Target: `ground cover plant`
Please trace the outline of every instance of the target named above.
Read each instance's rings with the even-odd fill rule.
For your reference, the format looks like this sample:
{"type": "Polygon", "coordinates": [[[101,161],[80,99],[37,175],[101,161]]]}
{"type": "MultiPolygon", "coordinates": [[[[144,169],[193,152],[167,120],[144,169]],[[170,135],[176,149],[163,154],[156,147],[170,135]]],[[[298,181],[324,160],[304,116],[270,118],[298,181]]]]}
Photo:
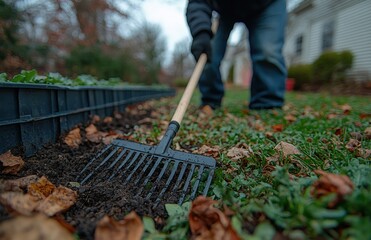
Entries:
{"type": "MultiPolygon", "coordinates": [[[[213,117],[199,115],[195,96],[178,133],[174,140],[174,148],[185,151],[213,156],[219,162],[208,198],[200,197],[181,206],[164,201],[162,206],[154,209],[150,203],[130,195],[129,187],[114,183],[84,188],[74,181],[75,177],[89,158],[113,138],[123,138],[147,144],[157,144],[167,126],[179,98],[173,98],[149,102],[130,107],[127,111],[104,119],[93,118],[89,123],[82,124],[60,139],[58,143],[50,145],[30,158],[24,158],[24,164],[7,164],[6,158],[17,162],[22,156],[21,149],[13,149],[9,155],[0,157],[3,164],[1,179],[0,190],[1,214],[0,237],[15,233],[9,225],[29,224],[26,217],[18,216],[38,212],[51,216],[47,218],[40,215],[33,216],[34,222],[52,225],[49,221],[57,219],[64,239],[72,236],[83,239],[112,239],[119,236],[129,239],[332,239],[371,239],[371,214],[369,206],[371,199],[371,173],[370,158],[371,140],[370,117],[371,109],[369,97],[346,96],[334,96],[323,93],[300,94],[288,93],[286,106],[281,110],[257,111],[247,111],[246,89],[228,89],[223,108],[215,112],[213,117]],[[68,193],[63,195],[71,198],[51,202],[62,202],[58,208],[49,202],[50,197],[36,195],[41,191],[46,196],[46,188],[56,200],[59,192],[68,193]],[[32,180],[13,182],[22,177],[28,177],[38,175],[32,180]],[[14,203],[14,196],[18,192],[18,202],[20,206],[14,203]],[[37,202],[36,207],[29,208],[30,203],[37,202]],[[36,202],[35,195],[40,196],[36,202]]],[[[51,235],[50,229],[44,229],[41,234],[51,235]]]]}

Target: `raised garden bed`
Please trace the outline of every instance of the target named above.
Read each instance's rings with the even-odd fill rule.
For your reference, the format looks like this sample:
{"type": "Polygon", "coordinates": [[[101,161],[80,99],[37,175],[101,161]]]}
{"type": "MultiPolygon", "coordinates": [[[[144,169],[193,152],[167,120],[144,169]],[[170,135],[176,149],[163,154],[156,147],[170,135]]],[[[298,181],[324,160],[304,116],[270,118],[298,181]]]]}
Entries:
{"type": "Polygon", "coordinates": [[[90,116],[97,115],[102,117],[111,115],[115,111],[123,111],[127,105],[152,99],[175,95],[174,89],[164,88],[132,86],[122,87],[72,87],[37,84],[0,83],[0,94],[2,101],[0,109],[0,154],[12,148],[19,146],[24,147],[25,155],[30,156],[46,143],[55,142],[58,136],[80,123],[86,122],[90,116]]]}

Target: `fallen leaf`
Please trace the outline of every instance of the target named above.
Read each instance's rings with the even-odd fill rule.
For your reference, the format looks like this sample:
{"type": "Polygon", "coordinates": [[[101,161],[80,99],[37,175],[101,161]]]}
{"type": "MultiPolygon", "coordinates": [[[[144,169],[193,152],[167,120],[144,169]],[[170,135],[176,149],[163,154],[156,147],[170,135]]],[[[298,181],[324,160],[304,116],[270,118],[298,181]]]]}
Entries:
{"type": "Polygon", "coordinates": [[[73,240],[74,238],[72,234],[55,220],[42,215],[37,215],[28,217],[24,216],[19,216],[10,220],[4,221],[0,224],[0,235],[2,239],[22,240],[27,239],[42,239],[65,240],[73,240]]]}
{"type": "Polygon", "coordinates": [[[68,188],[61,186],[57,187],[52,193],[37,206],[35,210],[38,212],[41,212],[49,216],[52,216],[58,213],[59,213],[63,212],[67,210],[76,203],[77,199],[77,193],[74,191],[68,188]]]}
{"type": "Polygon", "coordinates": [[[371,155],[371,151],[370,149],[366,149],[361,148],[357,149],[356,154],[357,157],[361,157],[366,159],[370,159],[369,158],[371,155]]]}
{"type": "Polygon", "coordinates": [[[36,181],[34,176],[29,176],[29,177],[16,180],[10,180],[14,182],[6,183],[10,186],[18,186],[23,188],[27,188],[24,185],[28,183],[27,189],[27,193],[20,191],[16,188],[8,188],[8,191],[1,194],[0,197],[0,202],[11,212],[16,212],[23,215],[29,215],[33,212],[41,212],[47,215],[51,216],[69,209],[77,200],[77,193],[74,191],[65,187],[61,186],[57,188],[43,176],[36,181]]]}
{"type": "Polygon", "coordinates": [[[24,215],[30,215],[37,206],[39,203],[39,199],[32,196],[28,194],[24,194],[23,192],[6,192],[1,194],[0,195],[0,203],[6,207],[9,212],[15,212],[24,215]]]}
{"type": "Polygon", "coordinates": [[[64,140],[64,141],[68,146],[72,148],[78,148],[82,141],[81,137],[80,130],[79,128],[74,128],[76,129],[71,130],[67,135],[64,140]]]}
{"type": "Polygon", "coordinates": [[[273,125],[272,128],[274,132],[282,132],[284,127],[283,124],[275,124],[277,125],[273,125]]]}
{"type": "Polygon", "coordinates": [[[371,127],[367,127],[364,132],[365,136],[367,140],[371,140],[371,127]]]}
{"type": "Polygon", "coordinates": [[[94,115],[92,118],[91,122],[94,124],[95,124],[99,122],[100,122],[100,117],[98,115],[94,115]]]}
{"type": "Polygon", "coordinates": [[[233,228],[230,221],[226,215],[219,209],[212,206],[218,202],[212,199],[202,196],[198,196],[192,203],[191,209],[189,213],[189,221],[190,227],[192,234],[192,239],[199,240],[213,239],[216,240],[236,240],[240,239],[236,232],[233,228]]]}
{"type": "Polygon", "coordinates": [[[294,115],[290,114],[289,114],[285,116],[284,119],[291,123],[296,121],[297,119],[294,115]]]}
{"type": "Polygon", "coordinates": [[[341,105],[340,107],[344,114],[347,115],[351,112],[352,108],[349,104],[343,104],[345,105],[341,105]]]}
{"type": "Polygon", "coordinates": [[[359,141],[355,139],[350,139],[346,145],[345,147],[351,152],[353,152],[361,146],[361,145],[360,141],[359,141]]]}
{"type": "Polygon", "coordinates": [[[301,152],[293,145],[289,143],[281,141],[281,142],[278,143],[274,149],[285,158],[289,157],[291,155],[297,154],[301,154],[301,152]]]}
{"type": "Polygon", "coordinates": [[[18,179],[6,180],[0,180],[0,192],[4,192],[9,191],[14,192],[18,191],[22,192],[23,189],[27,189],[28,185],[31,183],[38,182],[36,181],[40,178],[39,177],[35,175],[32,175],[24,177],[18,179]]]}
{"type": "Polygon", "coordinates": [[[17,156],[14,156],[9,150],[3,154],[0,155],[0,161],[2,165],[2,173],[5,174],[17,174],[24,165],[24,162],[22,158],[17,156]]]}
{"type": "Polygon", "coordinates": [[[195,153],[203,155],[210,156],[215,158],[219,156],[220,148],[220,146],[216,146],[210,147],[206,145],[201,146],[198,150],[193,151],[193,153],[195,153]]]}
{"type": "Polygon", "coordinates": [[[103,121],[104,123],[108,124],[112,122],[113,120],[113,118],[109,116],[108,116],[104,118],[103,121]]]}
{"type": "Polygon", "coordinates": [[[248,157],[253,153],[252,149],[247,144],[243,143],[244,144],[238,144],[237,146],[233,147],[232,148],[228,150],[227,155],[232,160],[236,161],[243,158],[248,157]]]}
{"type": "Polygon", "coordinates": [[[56,188],[45,176],[43,176],[36,182],[29,184],[28,189],[28,194],[39,199],[44,199],[48,197],[56,188]]]}
{"type": "Polygon", "coordinates": [[[354,185],[347,175],[339,175],[330,173],[320,170],[313,171],[318,175],[320,175],[319,179],[313,183],[311,191],[312,195],[318,198],[325,196],[332,193],[336,193],[336,199],[329,203],[329,207],[333,207],[342,200],[344,196],[352,193],[354,189],[354,185]]]}
{"type": "Polygon", "coordinates": [[[139,124],[152,124],[154,121],[154,119],[147,117],[143,119],[142,119],[137,122],[139,124]]]}
{"type": "Polygon", "coordinates": [[[362,134],[359,132],[351,132],[350,134],[352,138],[357,140],[360,141],[362,140],[362,134]]]}
{"type": "Polygon", "coordinates": [[[122,221],[117,221],[111,217],[107,216],[107,215],[102,218],[97,225],[95,232],[95,239],[104,240],[118,240],[125,239],[136,240],[140,240],[144,231],[144,227],[142,222],[140,218],[135,212],[130,212],[122,221]]]}
{"type": "Polygon", "coordinates": [[[102,141],[103,137],[104,137],[109,134],[99,131],[98,130],[94,124],[90,124],[89,126],[85,128],[86,134],[86,138],[91,142],[98,143],[102,141]]]}
{"type": "Polygon", "coordinates": [[[342,128],[337,128],[335,131],[335,135],[339,136],[342,135],[342,131],[343,133],[342,128]]]}
{"type": "Polygon", "coordinates": [[[334,113],[331,113],[327,115],[327,119],[332,120],[330,119],[334,119],[338,117],[338,115],[334,113]]]}

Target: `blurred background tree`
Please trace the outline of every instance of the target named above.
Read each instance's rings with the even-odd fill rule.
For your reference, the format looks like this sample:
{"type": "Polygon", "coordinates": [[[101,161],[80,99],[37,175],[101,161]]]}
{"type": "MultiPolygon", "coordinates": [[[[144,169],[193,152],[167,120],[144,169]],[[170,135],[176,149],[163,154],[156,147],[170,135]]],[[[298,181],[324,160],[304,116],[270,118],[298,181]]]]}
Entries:
{"type": "Polygon", "coordinates": [[[117,77],[129,82],[152,84],[158,83],[163,71],[163,63],[166,50],[166,42],[160,26],[135,19],[135,14],[143,0],[73,0],[69,1],[57,0],[0,0],[0,72],[6,72],[10,77],[18,73],[23,69],[36,69],[39,74],[44,74],[50,72],[56,72],[73,77],[82,74],[90,74],[99,78],[107,78],[117,77]],[[128,34],[122,34],[123,28],[128,34]]]}

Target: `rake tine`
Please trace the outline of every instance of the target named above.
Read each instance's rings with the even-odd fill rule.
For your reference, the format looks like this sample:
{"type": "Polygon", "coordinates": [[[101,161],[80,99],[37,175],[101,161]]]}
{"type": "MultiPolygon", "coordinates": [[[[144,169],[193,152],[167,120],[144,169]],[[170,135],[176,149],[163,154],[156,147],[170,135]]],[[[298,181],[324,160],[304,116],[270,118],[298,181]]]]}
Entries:
{"type": "MultiPolygon", "coordinates": [[[[141,188],[140,189],[137,194],[138,195],[142,192],[149,180],[155,171],[159,164],[163,158],[161,157],[159,157],[155,164],[152,168],[148,175],[146,177],[143,183],[141,188]]],[[[161,178],[169,162],[169,161],[170,160],[166,161],[162,170],[160,174],[161,176],[161,178]]]]}
{"type": "MultiPolygon", "coordinates": [[[[155,171],[157,167],[160,163],[162,159],[162,157],[158,157],[154,165],[149,173],[145,179],[144,184],[141,185],[145,186],[149,179],[155,171]]],[[[138,184],[139,181],[142,177],[148,167],[150,163],[151,162],[148,162],[143,170],[142,170],[140,175],[135,182],[135,184],[138,184]]]]}
{"type": "MultiPolygon", "coordinates": [[[[154,183],[154,186],[148,194],[146,198],[148,200],[152,194],[153,192],[156,188],[156,187],[162,178],[170,162],[170,159],[168,159],[165,163],[158,177],[154,183]]],[[[174,175],[175,173],[176,168],[173,167],[173,169],[171,175],[174,175]]],[[[164,189],[166,190],[166,186],[164,189]]],[[[175,164],[178,165],[178,164],[179,163],[175,164]]]]}
{"type": "MultiPolygon", "coordinates": [[[[159,202],[163,195],[165,193],[169,186],[174,176],[179,164],[179,162],[175,162],[175,165],[174,163],[173,168],[167,181],[164,187],[158,196],[155,203],[159,202]]],[[[155,204],[155,205],[156,206],[157,204],[155,204]]]]}
{"type": "Polygon", "coordinates": [[[195,196],[200,182],[204,168],[204,166],[201,166],[199,170],[197,178],[193,187],[192,193],[191,194],[190,199],[193,200],[195,196]]]}
{"type": "Polygon", "coordinates": [[[96,155],[93,159],[89,161],[87,165],[81,170],[79,177],[80,177],[80,176],[91,164],[103,154],[110,148],[113,146],[111,145],[107,145],[104,149],[100,151],[100,153],[96,155]]]}
{"type": "Polygon", "coordinates": [[[103,165],[116,153],[119,148],[120,147],[116,147],[103,161],[92,171],[81,181],[81,185],[83,185],[97,170],[103,165]]]}
{"type": "Polygon", "coordinates": [[[192,164],[191,169],[189,173],[185,184],[183,188],[182,194],[178,202],[179,205],[182,204],[186,194],[187,190],[192,178],[194,170],[195,170],[195,164],[192,164]]]}
{"type": "Polygon", "coordinates": [[[132,156],[134,154],[135,154],[133,158],[135,159],[136,157],[139,153],[138,152],[134,153],[136,152],[129,152],[126,157],[125,159],[113,173],[109,178],[108,180],[110,181],[121,169],[132,156]]]}
{"type": "Polygon", "coordinates": [[[213,168],[212,170],[210,170],[208,178],[206,183],[205,186],[203,193],[204,196],[207,196],[207,193],[209,189],[213,176],[214,172],[213,168]]]}
{"type": "Polygon", "coordinates": [[[115,166],[118,161],[125,155],[125,153],[129,152],[130,150],[123,149],[113,162],[112,162],[108,168],[109,169],[110,169],[115,166]]]}
{"type": "MultiPolygon", "coordinates": [[[[128,182],[131,178],[132,176],[140,166],[147,157],[149,155],[143,155],[140,161],[139,162],[132,171],[126,179],[124,183],[124,184],[128,183],[128,182]]],[[[149,164],[149,161],[146,163],[149,164]]]]}
{"type": "Polygon", "coordinates": [[[186,168],[188,164],[187,163],[183,163],[183,165],[180,173],[177,179],[176,183],[173,188],[172,191],[176,191],[180,183],[183,178],[183,176],[185,172],[186,168]]]}

